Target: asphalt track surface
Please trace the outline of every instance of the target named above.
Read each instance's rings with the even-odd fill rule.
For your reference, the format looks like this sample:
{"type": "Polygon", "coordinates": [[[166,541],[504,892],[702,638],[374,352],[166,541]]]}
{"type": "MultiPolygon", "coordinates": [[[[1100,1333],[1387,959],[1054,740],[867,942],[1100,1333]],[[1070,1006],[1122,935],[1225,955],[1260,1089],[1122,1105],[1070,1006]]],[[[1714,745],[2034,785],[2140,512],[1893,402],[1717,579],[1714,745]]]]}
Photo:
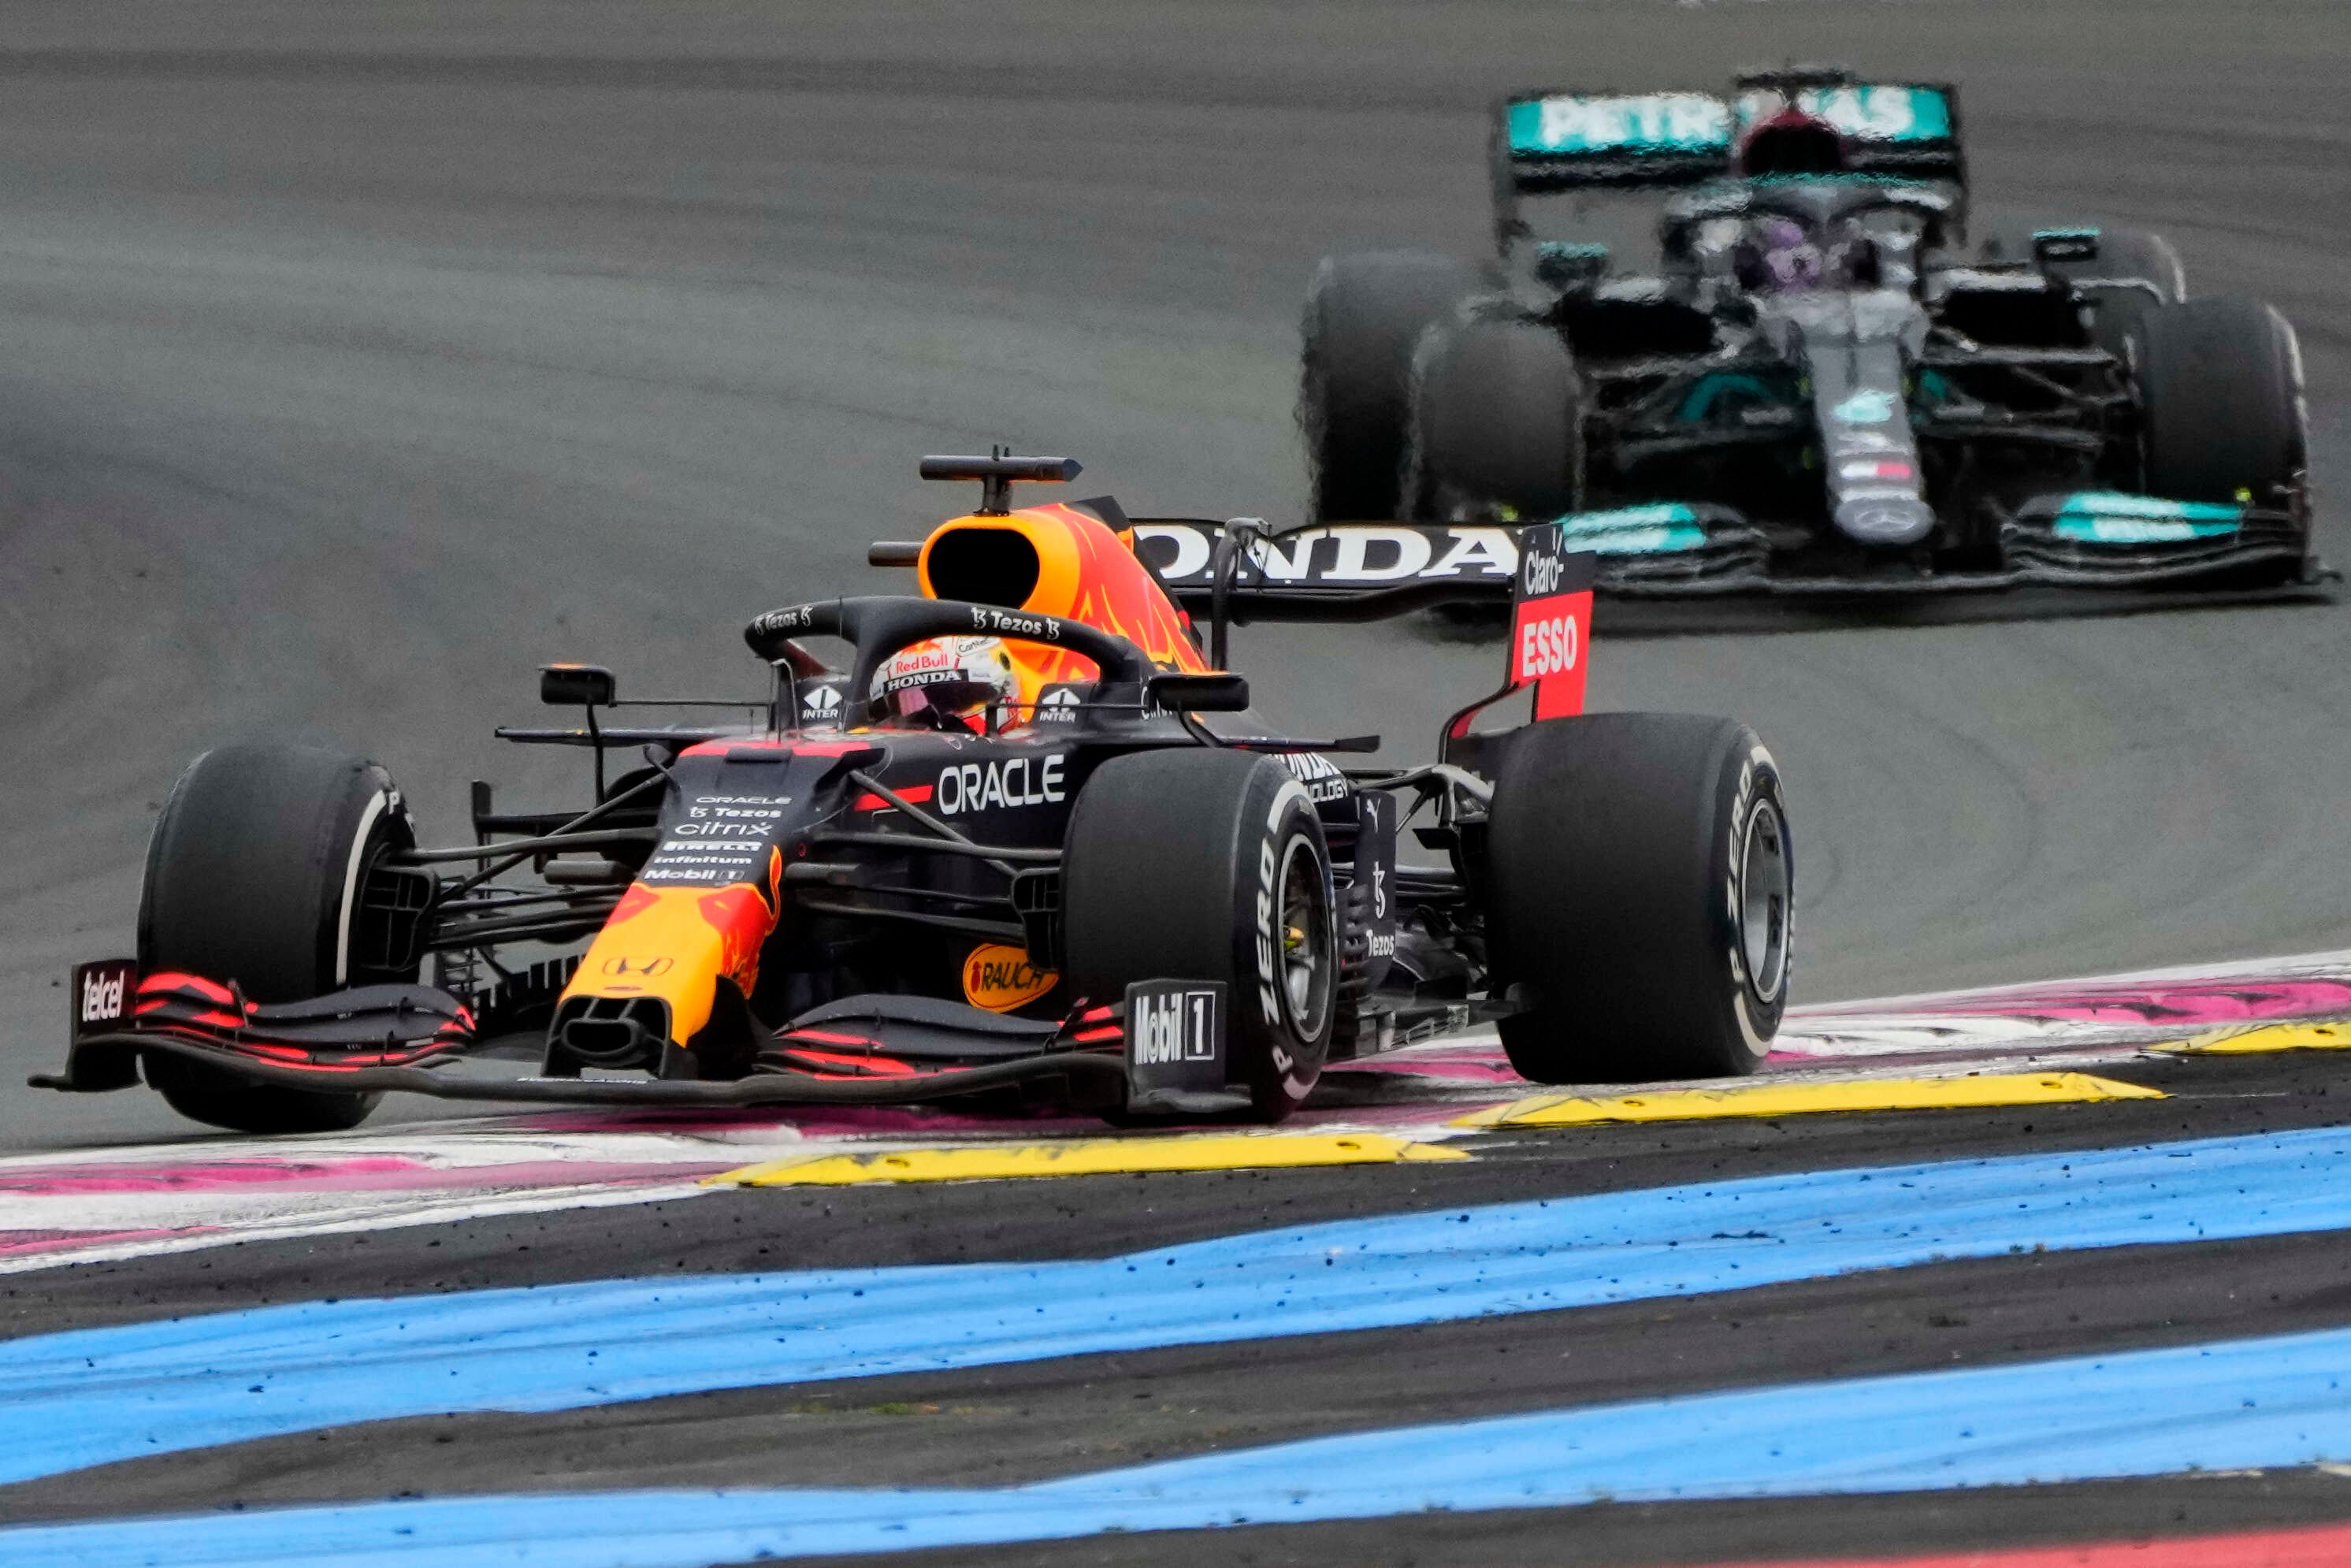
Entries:
{"type": "MultiPolygon", "coordinates": [[[[178,767],[215,738],[275,731],[334,737],[388,762],[432,823],[456,824],[467,779],[494,778],[517,802],[572,799],[565,768],[489,739],[493,723],[530,719],[534,667],[559,655],[612,664],[633,694],[751,691],[737,626],[774,602],[885,582],[862,564],[866,539],[913,535],[959,499],[914,479],[914,455],[997,442],[1073,455],[1133,511],[1290,516],[1303,499],[1291,408],[1297,303],[1315,257],[1349,246],[1482,246],[1484,105],[1509,86],[1708,83],[1743,64],[1812,57],[1963,83],[1980,217],[2132,223],[2172,235],[2198,293],[2257,293],[2295,321],[2306,363],[2324,552],[2341,560],[2351,313],[2339,250],[2351,204],[2351,14],[2330,3],[1809,3],[1223,6],[745,5],[146,5],[16,0],[0,33],[0,1061],[7,1083],[56,1057],[68,964],[127,946],[147,825],[178,767]]],[[[2351,697],[2338,603],[2208,609],[2132,601],[2118,616],[2040,601],[1902,609],[1863,627],[1785,613],[1604,623],[1593,706],[1727,712],[1755,725],[1784,765],[1799,840],[1800,1001],[2341,947],[2351,697]]],[[[56,1520],[393,1495],[653,1486],[992,1485],[1340,1431],[1722,1389],[2283,1334],[2351,1322],[2351,1247],[2331,1233],[1981,1261],[1511,1319],[664,1399],[562,1414],[415,1418],[143,1460],[0,1489],[0,1521],[56,1520]]],[[[2138,1069],[2176,1098],[2120,1105],[1519,1134],[1460,1165],[737,1196],[235,1248],[18,1276],[0,1288],[11,1337],[266,1302],[642,1274],[1083,1256],[1320,1219],[1749,1175],[2330,1124],[2338,1071],[2325,1053],[2138,1069]]],[[[954,1561],[1678,1563],[2084,1538],[2351,1518],[2351,1481],[2294,1469],[1986,1491],[1614,1504],[960,1550],[954,1561]]],[[[1404,755],[1491,679],[1498,651],[1417,622],[1364,632],[1248,630],[1236,645],[1268,712],[1309,731],[1383,730],[1404,755]]],[[[0,1150],[51,1149],[191,1136],[145,1095],[70,1101],[0,1088],[0,1150]]]]}

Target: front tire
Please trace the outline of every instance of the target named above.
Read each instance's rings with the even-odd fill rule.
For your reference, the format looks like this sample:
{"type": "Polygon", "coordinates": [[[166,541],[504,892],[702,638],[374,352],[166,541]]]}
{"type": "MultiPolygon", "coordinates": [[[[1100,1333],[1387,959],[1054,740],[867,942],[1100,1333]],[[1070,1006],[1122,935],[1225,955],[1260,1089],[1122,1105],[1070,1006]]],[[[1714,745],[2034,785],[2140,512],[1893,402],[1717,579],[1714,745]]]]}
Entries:
{"type": "Polygon", "coordinates": [[[1325,257],[1310,285],[1301,329],[1301,376],[1298,420],[1306,444],[1314,521],[1397,518],[1408,436],[1409,376],[1416,346],[1425,330],[1480,288],[1478,273],[1451,258],[1410,253],[1375,253],[1325,257]]]}
{"type": "Polygon", "coordinates": [[[2142,407],[2147,488],[2154,496],[2180,500],[2275,504],[2278,493],[2298,482],[2307,465],[2302,361],[2294,329],[2273,307],[2241,297],[2215,297],[2145,313],[2136,330],[2137,377],[2142,407]]]}
{"type": "Polygon", "coordinates": [[[1497,775],[1488,834],[1488,929],[1494,990],[1514,993],[1524,1009],[1500,1021],[1499,1035],[1515,1071],[1537,1082],[1745,1075],[1765,1058],[1785,1006],[1792,954],[1792,854],[1782,784],[1773,760],[1750,730],[1729,719],[1655,714],[1608,714],[1535,723],[1511,737],[1497,775]]]}
{"type": "Polygon", "coordinates": [[[1327,1056],[1339,1002],[1337,928],[1330,857],[1314,805],[1304,789],[1271,757],[1205,748],[1147,752],[1114,758],[1099,768],[1081,790],[1065,837],[1062,894],[1066,968],[1072,992],[1098,1003],[1116,1002],[1134,981],[1165,978],[1224,982],[1228,988],[1228,1073],[1249,1089],[1253,1119],[1277,1123],[1305,1102],[1327,1056]]]}
{"type": "Polygon", "coordinates": [[[1413,371],[1414,439],[1405,493],[1414,517],[1448,521],[1459,508],[1529,522],[1545,521],[1579,508],[1583,486],[1583,390],[1566,343],[1556,329],[1506,311],[1507,301],[1471,314],[1424,335],[1413,371]]]}
{"type": "MultiPolygon", "coordinates": [[[[348,986],[413,980],[418,967],[399,967],[363,928],[360,906],[369,873],[389,850],[413,842],[402,803],[388,774],[375,764],[329,748],[275,741],[225,746],[198,757],[174,784],[152,836],[137,930],[141,973],[180,970],[236,986],[249,1000],[266,1003],[308,999],[348,986]]],[[[381,1097],[263,1086],[172,1052],[145,1052],[147,1080],[181,1114],[209,1124],[259,1134],[341,1130],[359,1124],[381,1097]]]]}

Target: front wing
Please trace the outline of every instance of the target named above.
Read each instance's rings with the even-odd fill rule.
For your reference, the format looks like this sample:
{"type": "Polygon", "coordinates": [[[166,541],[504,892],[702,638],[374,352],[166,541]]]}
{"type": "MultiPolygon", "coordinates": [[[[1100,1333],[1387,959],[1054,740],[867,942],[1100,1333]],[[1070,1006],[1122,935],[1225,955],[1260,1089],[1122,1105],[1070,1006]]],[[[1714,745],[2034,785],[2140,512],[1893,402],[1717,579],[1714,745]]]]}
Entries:
{"type": "Polygon", "coordinates": [[[746,1077],[719,1081],[571,1076],[506,1076],[483,1069],[470,1010],[452,996],[423,986],[372,986],[287,1006],[252,1004],[233,986],[175,972],[140,977],[128,959],[80,966],[75,972],[76,1025],[63,1072],[31,1076],[32,1087],[99,1092],[135,1085],[141,1056],[160,1052],[203,1063],[248,1083],[335,1093],[412,1092],[454,1101],[640,1106],[884,1105],[927,1103],[1061,1079],[1076,1103],[1202,1116],[1246,1108],[1249,1096],[1228,1084],[1222,988],[1176,980],[1139,982],[1119,1002],[1087,1009],[1058,1022],[1009,1019],[956,1003],[899,996],[854,997],[804,1013],[769,1038],[746,1077]],[[1128,1020],[1168,1016],[1170,996],[1196,998],[1208,993],[1206,1006],[1175,1009],[1212,1021],[1171,1057],[1149,1029],[1130,1029],[1128,1020]]]}

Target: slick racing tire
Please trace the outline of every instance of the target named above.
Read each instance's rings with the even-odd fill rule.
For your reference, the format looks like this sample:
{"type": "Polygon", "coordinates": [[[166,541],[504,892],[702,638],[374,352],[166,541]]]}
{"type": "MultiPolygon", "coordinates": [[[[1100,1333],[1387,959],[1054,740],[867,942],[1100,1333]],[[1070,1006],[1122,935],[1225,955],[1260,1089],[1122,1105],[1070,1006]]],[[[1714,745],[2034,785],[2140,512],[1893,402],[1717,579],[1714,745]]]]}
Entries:
{"type": "Polygon", "coordinates": [[[1413,445],[1407,468],[1406,497],[1413,517],[1447,521],[1463,512],[1499,515],[1507,520],[1543,521],[1577,509],[1583,486],[1583,391],[1569,348],[1556,330],[1514,313],[1506,300],[1471,308],[1422,337],[1413,369],[1413,445]]]}
{"type": "Polygon", "coordinates": [[[1539,1083],[1749,1074],[1766,1055],[1785,1006],[1791,957],[1792,859],[1781,780],[1771,758],[1750,730],[1729,719],[1631,712],[1544,721],[1515,733],[1501,758],[1490,809],[1486,866],[1488,934],[1493,992],[1517,999],[1523,1009],[1500,1020],[1499,1033],[1512,1067],[1539,1083]]]}
{"type": "Polygon", "coordinates": [[[1336,904],[1329,854],[1314,804],[1302,786],[1271,757],[1204,748],[1139,753],[1109,760],[1083,785],[1067,829],[1062,869],[1062,908],[1067,975],[1073,992],[1099,1004],[1118,1002],[1133,981],[1165,978],[1224,982],[1228,988],[1228,1071],[1250,1095],[1253,1120],[1277,1122],[1300,1106],[1315,1084],[1326,1057],[1339,1005],[1336,904]]]}
{"type": "Polygon", "coordinates": [[[1448,316],[1459,301],[1481,290],[1479,273],[1451,258],[1407,253],[1378,253],[1326,257],[1311,282],[1301,328],[1301,376],[1298,419],[1307,449],[1315,521],[1386,519],[1400,517],[1400,486],[1406,455],[1410,368],[1416,346],[1426,327],[1448,316]]]}
{"type": "MultiPolygon", "coordinates": [[[[175,782],[151,838],[138,925],[141,972],[180,970],[237,986],[249,1000],[266,1003],[306,999],[350,986],[414,979],[416,971],[384,968],[360,925],[360,891],[384,852],[413,843],[402,803],[387,773],[374,764],[322,747],[257,741],[224,747],[200,756],[175,782]]],[[[172,1052],[144,1052],[147,1081],[182,1114],[210,1124],[252,1133],[293,1133],[348,1129],[366,1118],[381,1095],[317,1092],[256,1084],[172,1052]]]]}
{"type": "Polygon", "coordinates": [[[2281,489],[2298,483],[2308,464],[2302,365],[2294,331],[2274,308],[2241,297],[2215,297],[2145,313],[2137,329],[2137,380],[2141,403],[2146,488],[2153,496],[2189,501],[2278,503],[2281,489]]]}

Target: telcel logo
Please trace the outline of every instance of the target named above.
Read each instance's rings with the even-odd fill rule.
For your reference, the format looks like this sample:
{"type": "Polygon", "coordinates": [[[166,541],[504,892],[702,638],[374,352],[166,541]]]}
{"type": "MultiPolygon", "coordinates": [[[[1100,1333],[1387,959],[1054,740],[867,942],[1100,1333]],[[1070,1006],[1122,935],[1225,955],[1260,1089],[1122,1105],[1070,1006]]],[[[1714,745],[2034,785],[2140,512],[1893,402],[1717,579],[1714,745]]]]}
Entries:
{"type": "Polygon", "coordinates": [[[92,970],[83,975],[78,1014],[79,1020],[86,1024],[116,1020],[124,1016],[130,975],[126,969],[118,968],[111,970],[92,970]]]}

